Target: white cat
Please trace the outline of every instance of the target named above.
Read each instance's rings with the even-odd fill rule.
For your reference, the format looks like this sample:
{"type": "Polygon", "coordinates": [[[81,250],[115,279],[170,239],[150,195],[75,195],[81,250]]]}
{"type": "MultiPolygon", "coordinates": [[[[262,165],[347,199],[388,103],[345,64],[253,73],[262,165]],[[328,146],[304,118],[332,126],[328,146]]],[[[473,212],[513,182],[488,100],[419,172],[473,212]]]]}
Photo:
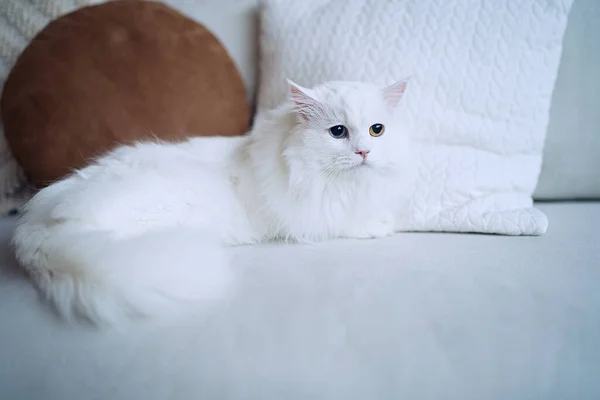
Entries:
{"type": "Polygon", "coordinates": [[[309,242],[339,237],[374,238],[393,234],[396,226],[396,215],[403,196],[402,173],[408,162],[408,139],[398,120],[397,107],[408,82],[402,81],[385,88],[365,83],[330,82],[308,90],[290,82],[289,101],[258,119],[250,135],[236,138],[194,138],[182,143],[141,143],[116,149],[89,166],[40,191],[24,209],[13,239],[18,260],[61,314],[68,318],[82,316],[97,324],[112,323],[135,316],[158,314],[174,300],[217,299],[232,290],[233,279],[222,245],[249,244],[276,239],[309,242]]]}

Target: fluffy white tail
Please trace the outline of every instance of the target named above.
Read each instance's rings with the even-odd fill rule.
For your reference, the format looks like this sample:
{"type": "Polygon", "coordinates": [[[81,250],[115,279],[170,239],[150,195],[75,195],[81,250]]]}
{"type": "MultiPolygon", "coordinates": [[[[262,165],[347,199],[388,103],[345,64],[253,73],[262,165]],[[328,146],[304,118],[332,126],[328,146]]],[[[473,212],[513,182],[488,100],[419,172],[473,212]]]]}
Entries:
{"type": "Polygon", "coordinates": [[[112,324],[139,316],[158,316],[170,313],[177,302],[203,300],[224,296],[232,286],[233,278],[223,249],[214,239],[196,231],[182,228],[147,233],[128,239],[115,239],[107,232],[87,231],[66,223],[57,223],[54,227],[29,221],[18,225],[13,241],[18,259],[61,314],[68,319],[83,317],[98,325],[112,324]]]}

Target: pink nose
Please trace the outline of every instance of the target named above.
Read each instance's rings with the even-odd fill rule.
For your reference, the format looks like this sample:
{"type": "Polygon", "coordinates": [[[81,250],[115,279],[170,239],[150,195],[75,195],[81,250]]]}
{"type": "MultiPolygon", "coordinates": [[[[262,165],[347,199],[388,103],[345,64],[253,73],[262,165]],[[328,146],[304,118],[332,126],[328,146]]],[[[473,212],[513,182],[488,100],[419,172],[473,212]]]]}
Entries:
{"type": "Polygon", "coordinates": [[[369,151],[364,150],[358,151],[357,151],[354,153],[359,155],[364,159],[362,160],[366,159],[366,158],[369,153],[369,151]]]}

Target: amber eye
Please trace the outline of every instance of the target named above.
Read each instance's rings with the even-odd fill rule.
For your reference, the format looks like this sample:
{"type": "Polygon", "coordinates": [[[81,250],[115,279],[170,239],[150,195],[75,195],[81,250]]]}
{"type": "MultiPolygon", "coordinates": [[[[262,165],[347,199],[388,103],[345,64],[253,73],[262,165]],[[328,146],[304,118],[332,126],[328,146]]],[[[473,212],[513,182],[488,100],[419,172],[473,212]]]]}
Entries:
{"type": "Polygon", "coordinates": [[[337,139],[341,139],[347,137],[348,135],[348,129],[343,125],[337,125],[330,128],[329,127],[329,132],[332,137],[337,139]]]}
{"type": "Polygon", "coordinates": [[[378,137],[382,135],[384,133],[385,129],[384,125],[380,124],[373,124],[369,129],[369,131],[370,135],[374,137],[378,137]]]}

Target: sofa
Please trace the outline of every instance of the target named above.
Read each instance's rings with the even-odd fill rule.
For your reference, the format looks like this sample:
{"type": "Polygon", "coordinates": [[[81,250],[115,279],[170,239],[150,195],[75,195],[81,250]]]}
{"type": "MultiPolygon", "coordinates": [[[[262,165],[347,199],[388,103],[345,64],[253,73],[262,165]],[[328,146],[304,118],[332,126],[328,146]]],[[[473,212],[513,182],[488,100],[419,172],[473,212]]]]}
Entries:
{"type": "MultiPolygon", "coordinates": [[[[8,242],[17,220],[9,215],[0,219],[0,398],[9,400],[132,399],[509,399],[600,399],[600,156],[600,74],[600,5],[594,0],[575,0],[564,41],[565,45],[553,100],[542,170],[534,198],[550,223],[543,236],[513,236],[443,233],[401,233],[379,240],[343,240],[311,245],[268,244],[230,249],[240,281],[235,296],[167,323],[149,321],[124,328],[100,330],[87,326],[69,326],[55,316],[16,264],[8,242]]],[[[256,88],[256,22],[254,1],[202,2],[167,0],[204,24],[220,38],[239,67],[252,99],[256,88]]]]}

